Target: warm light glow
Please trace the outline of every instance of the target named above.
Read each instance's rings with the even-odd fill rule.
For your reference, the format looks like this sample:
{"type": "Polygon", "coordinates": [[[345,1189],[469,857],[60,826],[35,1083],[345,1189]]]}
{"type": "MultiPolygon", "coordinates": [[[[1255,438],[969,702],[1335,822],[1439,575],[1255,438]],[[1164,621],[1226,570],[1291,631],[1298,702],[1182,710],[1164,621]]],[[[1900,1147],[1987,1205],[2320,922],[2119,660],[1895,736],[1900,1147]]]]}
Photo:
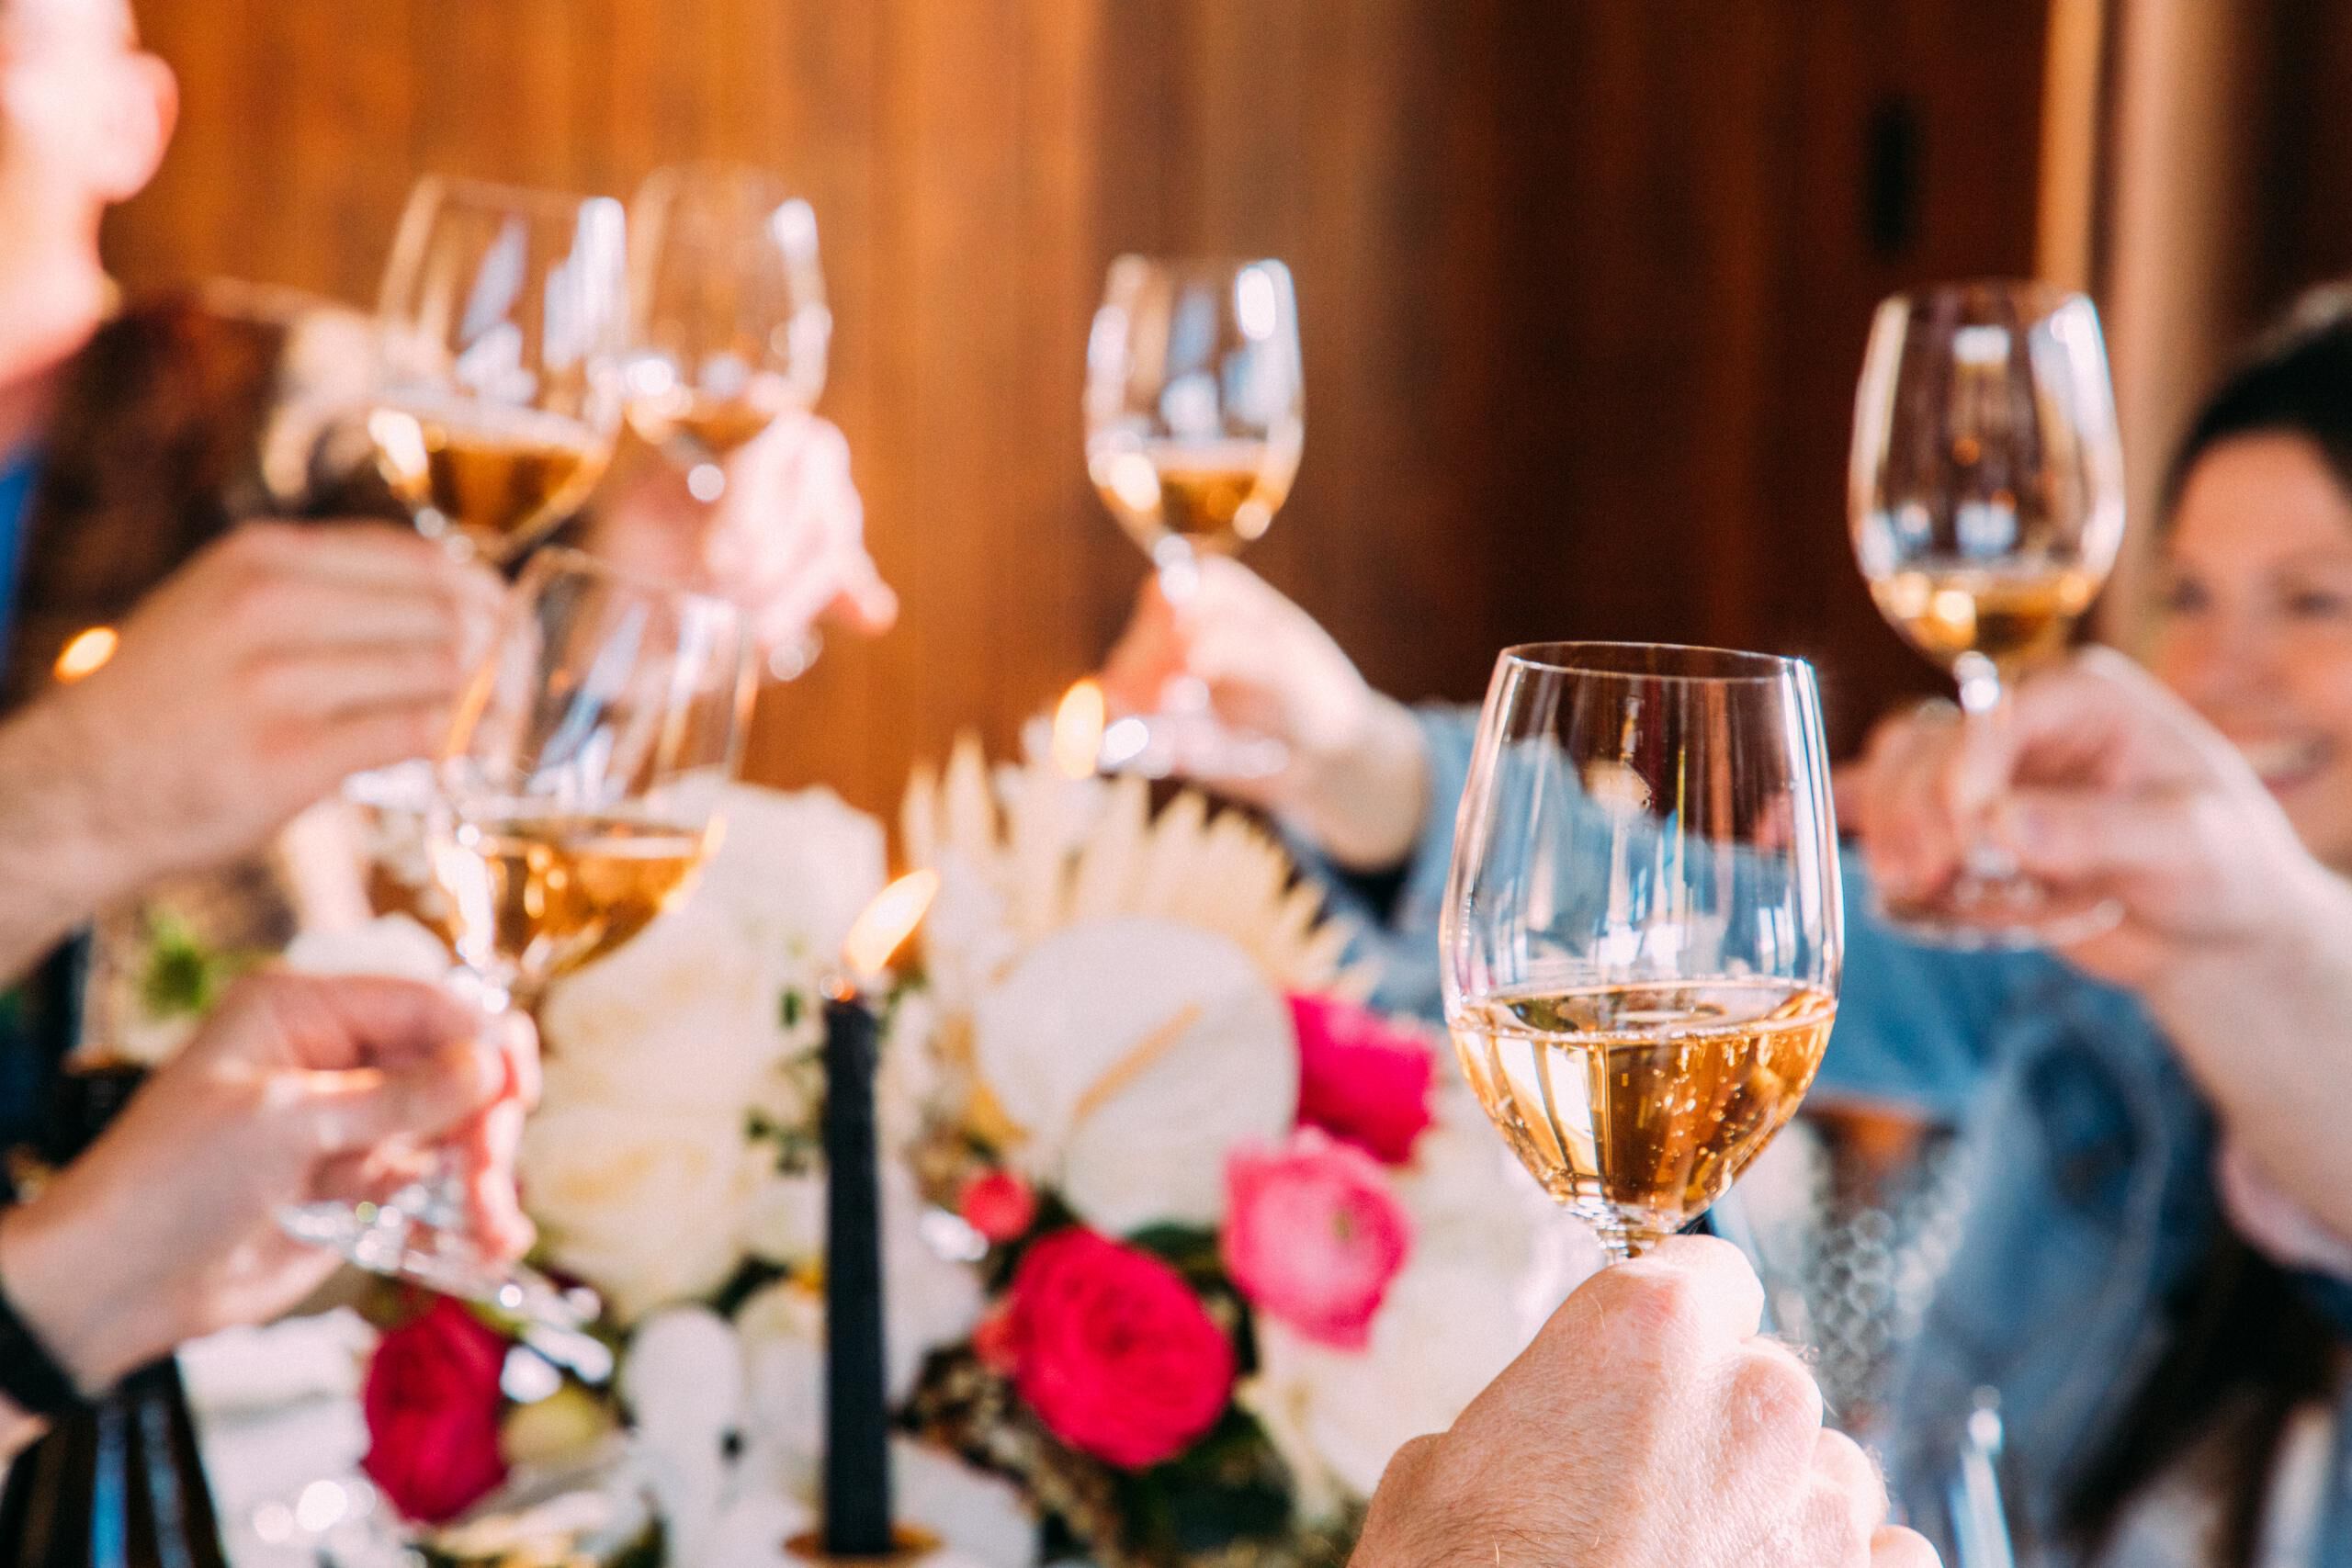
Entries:
{"type": "Polygon", "coordinates": [[[849,979],[859,983],[879,975],[888,966],[892,956],[917,929],[939,889],[939,876],[934,871],[922,870],[899,878],[876,895],[854,920],[842,949],[849,979]]]}
{"type": "Polygon", "coordinates": [[[75,635],[64,647],[58,656],[53,668],[56,678],[63,683],[77,681],[94,672],[108,661],[117,650],[119,639],[117,632],[109,626],[100,626],[88,628],[75,635]]]}
{"type": "Polygon", "coordinates": [[[1138,452],[1121,452],[1110,459],[1107,471],[1109,488],[1130,511],[1139,513],[1155,512],[1161,501],[1159,474],[1149,458],[1138,452]]]}
{"type": "Polygon", "coordinates": [[[1933,593],[1930,603],[1930,614],[1949,629],[1956,639],[1965,641],[1973,639],[1976,616],[1976,604],[1973,595],[1958,589],[1941,589],[1933,593]]]}
{"type": "Polygon", "coordinates": [[[1235,301],[1237,321],[1244,334],[1252,341],[1263,341],[1272,336],[1279,323],[1279,299],[1273,277],[1265,268],[1253,265],[1243,270],[1237,278],[1235,301]]]}
{"type": "Polygon", "coordinates": [[[1068,778],[1080,779],[1096,773],[1107,717],[1106,701],[1101,685],[1092,679],[1080,680],[1070,688],[1057,706],[1052,726],[1051,756],[1057,770],[1068,778]]]}

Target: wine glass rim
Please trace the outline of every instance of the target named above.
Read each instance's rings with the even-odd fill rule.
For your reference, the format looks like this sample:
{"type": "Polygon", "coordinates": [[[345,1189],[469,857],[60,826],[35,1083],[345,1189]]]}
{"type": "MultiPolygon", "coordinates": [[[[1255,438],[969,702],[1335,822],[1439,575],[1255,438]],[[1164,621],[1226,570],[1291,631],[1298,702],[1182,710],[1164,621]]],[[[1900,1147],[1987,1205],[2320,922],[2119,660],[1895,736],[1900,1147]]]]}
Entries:
{"type": "Polygon", "coordinates": [[[1882,308],[1901,307],[1914,310],[1928,301],[2004,294],[2030,301],[2037,313],[2047,315],[2077,303],[2095,308],[2086,291],[2044,278],[1990,275],[1984,275],[1928,284],[1889,294],[1882,308]]]}
{"type": "Polygon", "coordinates": [[[650,574],[617,567],[589,552],[570,546],[544,545],[530,553],[523,567],[523,574],[562,570],[599,579],[641,595],[672,598],[699,613],[718,612],[731,618],[741,615],[737,604],[724,597],[650,574]]]}
{"type": "Polygon", "coordinates": [[[533,210],[550,216],[570,216],[591,205],[614,201],[610,197],[465,176],[428,174],[418,178],[416,192],[432,191],[437,199],[458,197],[488,205],[493,203],[533,210]]]}
{"type": "Polygon", "coordinates": [[[783,175],[768,165],[746,160],[700,156],[666,163],[650,171],[635,186],[635,195],[641,197],[649,190],[692,181],[719,181],[774,191],[786,201],[799,194],[783,175]]]}
{"type": "Polygon", "coordinates": [[[1159,253],[1127,250],[1114,256],[1109,265],[1113,271],[1125,265],[1136,264],[1166,271],[1182,273],[1238,272],[1249,267],[1272,266],[1289,274],[1288,264],[1280,257],[1269,254],[1246,254],[1235,253],[1159,253]]]}
{"type": "Polygon", "coordinates": [[[1548,673],[1621,678],[1636,682],[1696,684],[1774,683],[1808,670],[1806,661],[1798,658],[1701,645],[1605,640],[1572,640],[1519,644],[1503,649],[1498,661],[1548,673]]]}

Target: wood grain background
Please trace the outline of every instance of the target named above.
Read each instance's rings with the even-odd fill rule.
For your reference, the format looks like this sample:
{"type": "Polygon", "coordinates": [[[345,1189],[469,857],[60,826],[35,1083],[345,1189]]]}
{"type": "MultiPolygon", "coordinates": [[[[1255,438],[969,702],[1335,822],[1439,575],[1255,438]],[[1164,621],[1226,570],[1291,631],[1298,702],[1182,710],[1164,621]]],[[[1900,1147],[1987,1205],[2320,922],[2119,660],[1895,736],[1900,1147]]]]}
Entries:
{"type": "Polygon", "coordinates": [[[1931,676],[1879,626],[1846,553],[1842,471],[1853,379],[1873,300],[1907,283],[2031,268],[2045,0],[139,0],[146,34],[182,76],[184,125],[163,177],[110,226],[112,261],[132,287],[205,274],[288,283],[367,302],[404,190],[427,169],[624,193],[652,166],[689,155],[752,158],[785,172],[817,206],[838,331],[825,409],[851,435],[877,558],[905,598],[901,627],[870,648],[831,647],[813,675],[767,698],[752,766],[775,782],[828,781],[866,807],[894,802],[910,761],[976,725],[998,746],[1109,646],[1144,569],[1084,484],[1078,403],[1083,333],[1106,259],[1136,246],[1281,254],[1299,281],[1309,386],[1308,444],[1294,502],[1250,562],[1324,618],[1376,682],[1406,696],[1475,697],[1498,645],[1542,636],[1647,637],[1799,650],[1821,660],[1839,738],[1931,676]]]}

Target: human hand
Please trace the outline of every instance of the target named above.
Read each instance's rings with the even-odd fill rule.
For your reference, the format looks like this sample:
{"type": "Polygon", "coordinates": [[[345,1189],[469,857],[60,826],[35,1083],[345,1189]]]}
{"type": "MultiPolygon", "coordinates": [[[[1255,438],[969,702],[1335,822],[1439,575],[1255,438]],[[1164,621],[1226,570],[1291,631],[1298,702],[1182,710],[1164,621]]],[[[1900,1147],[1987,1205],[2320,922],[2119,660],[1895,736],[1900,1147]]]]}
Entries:
{"type": "Polygon", "coordinates": [[[895,621],[899,603],[865,547],[863,503],[851,476],[849,447],[837,425],[810,414],[786,413],[723,464],[724,489],[713,503],[695,499],[684,476],[673,465],[650,466],[601,511],[589,532],[591,548],[625,570],[719,592],[745,608],[762,648],[785,655],[803,643],[821,622],[869,637],[887,630],[895,621]]]}
{"type": "Polygon", "coordinates": [[[432,1145],[453,1135],[462,1159],[475,1233],[492,1258],[518,1257],[532,1238],[514,1195],[513,1163],[522,1112],[538,1086],[535,1036],[521,1014],[488,1015],[442,987],[376,976],[318,977],[276,973],[242,981],[183,1052],[153,1074],[95,1145],[0,1224],[0,1278],[19,1312],[86,1390],[99,1389],[183,1340],[234,1324],[263,1322],[300,1302],[336,1268],[336,1258],[286,1236],[275,1216],[286,1204],[383,1196],[417,1174],[432,1145]]]}
{"type": "Polygon", "coordinates": [[[489,647],[503,590],[489,572],[452,561],[441,548],[406,530],[373,525],[327,526],[254,524],[209,547],[141,604],[124,622],[113,658],[88,677],[45,696],[28,716],[45,729],[74,807],[58,808],[87,837],[93,906],[168,873],[205,866],[254,850],[295,814],[333,792],[348,773],[430,753],[443,741],[461,684],[489,647]]]}
{"type": "Polygon", "coordinates": [[[1419,728],[1407,708],[1372,688],[1329,634],[1308,615],[1238,562],[1214,555],[1198,562],[1198,590],[1182,607],[1170,604],[1156,580],[1147,582],[1128,626],[1108,659],[1101,682],[1114,713],[1147,713],[1159,705],[1163,689],[1176,678],[1196,679],[1207,688],[1212,712],[1225,724],[1280,741],[1288,752],[1288,766],[1268,778],[1202,781],[1230,795],[1280,813],[1338,863],[1354,869],[1381,871],[1409,854],[1430,807],[1419,728]]]}
{"type": "Polygon", "coordinates": [[[2234,749],[2148,673],[2112,650],[2091,648],[2022,682],[1998,722],[1973,727],[1933,713],[1907,715],[1880,727],[1860,766],[1840,781],[1840,818],[1859,832],[1873,873],[1892,898],[1929,897],[1957,872],[1971,833],[1985,830],[2015,856],[2022,871],[2074,901],[2114,900],[2123,912],[2120,925],[2067,947],[2071,962],[2133,989],[2150,989],[2184,964],[2277,942],[2314,918],[2312,909],[2333,899],[2326,874],[2302,847],[2280,808],[2234,749]]]}
{"type": "Polygon", "coordinates": [[[1935,1553],[1912,1532],[1886,1528],[1887,1499],[1876,1470],[1851,1439],[1822,1427],[1821,1395],[1812,1378],[1786,1348],[1758,1337],[1764,1294],[1737,1250],[1713,1238],[1669,1238],[1643,1258],[1600,1272],[1572,1294],[1529,1347],[1443,1434],[1408,1443],[1384,1474],[1352,1561],[1354,1568],[1487,1568],[1575,1562],[1578,1568],[1683,1568],[1701,1563],[1761,1568],[1935,1568],[1935,1553]]]}

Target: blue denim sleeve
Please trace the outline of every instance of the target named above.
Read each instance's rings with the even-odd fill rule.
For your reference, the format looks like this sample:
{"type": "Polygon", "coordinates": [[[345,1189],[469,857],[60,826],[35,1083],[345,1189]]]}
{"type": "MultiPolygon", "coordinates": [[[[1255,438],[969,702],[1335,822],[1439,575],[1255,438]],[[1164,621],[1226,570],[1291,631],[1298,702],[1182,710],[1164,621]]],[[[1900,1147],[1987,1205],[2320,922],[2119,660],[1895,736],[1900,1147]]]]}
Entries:
{"type": "Polygon", "coordinates": [[[1388,882],[1394,892],[1384,907],[1374,907],[1360,881],[1348,877],[1310,846],[1294,839],[1291,847],[1300,864],[1325,890],[1327,910],[1355,927],[1351,959],[1371,963],[1378,977],[1373,1003],[1390,1011],[1442,1021],[1438,936],[1439,918],[1451,861],[1457,806],[1464,791],[1477,714],[1475,710],[1431,704],[1416,712],[1423,735],[1429,810],[1419,841],[1388,882]]]}
{"type": "Polygon", "coordinates": [[[1945,1119],[1955,1119],[1989,1066],[2007,1019],[2024,994],[2051,977],[2055,964],[2039,953],[1967,953],[1921,947],[1889,927],[1857,852],[1846,845],[1842,852],[1846,929],[1845,960],[1838,1019],[1825,1056],[1816,1091],[1904,1102],[1945,1119]]]}

